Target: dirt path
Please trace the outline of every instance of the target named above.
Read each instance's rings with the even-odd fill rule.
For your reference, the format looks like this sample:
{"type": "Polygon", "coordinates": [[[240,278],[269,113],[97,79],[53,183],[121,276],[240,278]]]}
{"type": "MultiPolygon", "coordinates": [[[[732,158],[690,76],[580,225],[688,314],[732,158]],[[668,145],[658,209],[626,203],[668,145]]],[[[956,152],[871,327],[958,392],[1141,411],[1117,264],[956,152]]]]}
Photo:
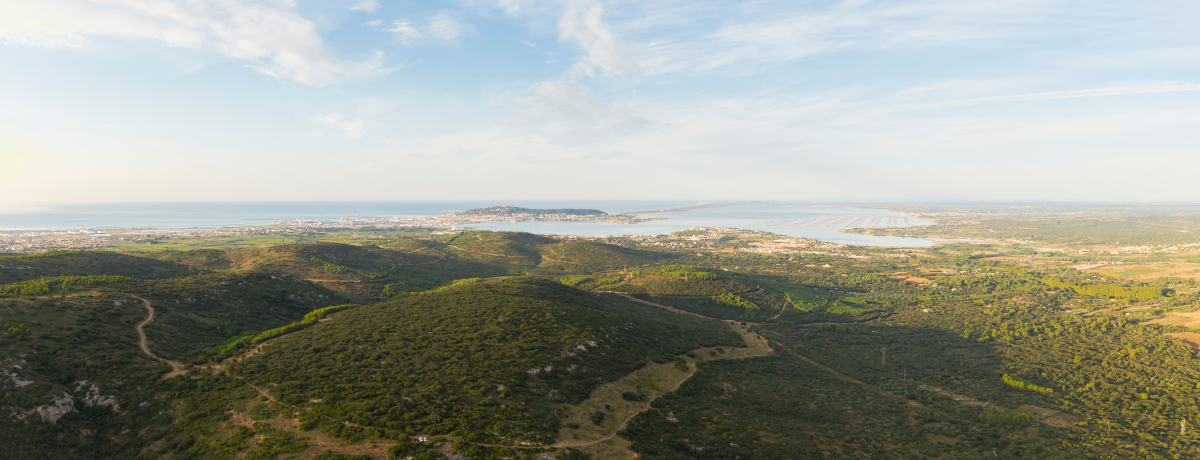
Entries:
{"type": "Polygon", "coordinates": [[[182,363],[175,361],[170,361],[162,358],[152,353],[148,347],[144,327],[153,320],[155,311],[148,300],[135,296],[131,296],[142,301],[148,312],[148,317],[144,320],[136,325],[135,328],[139,336],[139,345],[144,353],[155,359],[166,363],[172,367],[173,370],[162,376],[163,379],[169,378],[186,373],[182,363]]]}
{"type": "MultiPolygon", "coordinates": [[[[608,443],[603,452],[593,452],[603,458],[635,458],[636,454],[629,450],[625,442],[608,442],[618,438],[617,434],[633,418],[649,409],[655,399],[676,390],[697,371],[696,362],[760,357],[774,351],[765,338],[734,321],[721,320],[634,298],[622,293],[612,292],[633,301],[675,312],[724,322],[743,338],[748,347],[741,348],[719,347],[700,348],[691,352],[696,358],[685,356],[678,357],[688,362],[688,371],[684,372],[674,367],[674,363],[648,365],[615,381],[604,384],[594,390],[588,399],[577,405],[566,407],[568,423],[579,423],[579,429],[563,428],[560,432],[560,438],[564,435],[575,439],[538,447],[563,448],[590,447],[608,443]],[[603,406],[614,415],[598,425],[591,422],[589,416],[603,406]],[[622,392],[647,392],[645,401],[627,401],[622,396],[622,392]]],[[[490,447],[527,448],[533,446],[522,446],[467,442],[476,445],[490,447]]],[[[452,435],[446,439],[461,440],[452,435]]]]}
{"type": "Polygon", "coordinates": [[[717,319],[698,314],[682,310],[672,307],[651,302],[635,298],[628,294],[612,291],[593,291],[596,292],[609,293],[618,295],[632,301],[664,309],[676,313],[689,315],[697,317],[716,320],[717,319]]]}
{"type": "Polygon", "coordinates": [[[328,282],[351,283],[360,283],[365,282],[360,280],[346,280],[324,279],[306,279],[306,281],[315,282],[328,282]]]}
{"type": "MultiPolygon", "coordinates": [[[[743,329],[739,330],[739,322],[731,320],[722,320],[678,309],[672,307],[635,298],[627,294],[616,292],[608,292],[636,302],[660,308],[677,313],[690,315],[703,318],[717,320],[725,322],[741,335],[746,342],[748,346],[747,350],[756,348],[754,342],[761,341],[761,346],[765,351],[747,356],[738,356],[741,357],[752,357],[763,356],[772,351],[766,339],[757,334],[752,334],[743,329]]],[[[887,392],[872,385],[858,380],[801,355],[797,355],[802,359],[819,368],[843,380],[860,385],[873,392],[883,395],[896,398],[900,398],[900,396],[887,392]]],[[[591,444],[612,438],[612,435],[607,438],[603,439],[591,443],[591,444]]],[[[647,403],[645,408],[649,408],[649,403],[647,403]]],[[[786,309],[786,302],[783,308],[786,309]]],[[[555,447],[561,447],[556,444],[555,447]]],[[[563,445],[562,447],[571,447],[563,445]]],[[[678,388],[677,384],[674,388],[678,388]]]]}
{"type": "Polygon", "coordinates": [[[771,319],[771,320],[775,320],[779,318],[782,314],[782,313],[786,311],[787,307],[790,305],[790,301],[785,299],[781,308],[779,312],[774,315],[771,319]]]}
{"type": "Polygon", "coordinates": [[[574,429],[567,427],[560,431],[560,439],[569,437],[575,440],[558,442],[549,446],[557,448],[590,446],[610,440],[635,417],[650,409],[653,400],[676,390],[696,373],[697,362],[762,357],[773,351],[765,338],[742,327],[737,322],[726,322],[730,327],[741,336],[748,346],[743,348],[718,347],[722,350],[717,354],[717,348],[703,348],[691,351],[696,357],[681,356],[688,364],[688,370],[684,372],[675,367],[674,363],[648,365],[615,381],[604,384],[594,390],[588,399],[567,409],[567,423],[577,423],[581,428],[574,429]],[[611,416],[599,425],[593,423],[588,416],[604,407],[611,416]],[[621,395],[628,392],[642,393],[646,397],[644,401],[627,401],[621,395]]]}
{"type": "MultiPolygon", "coordinates": [[[[625,442],[609,442],[618,438],[617,433],[635,417],[648,410],[655,399],[674,391],[695,374],[698,362],[719,360],[751,358],[765,356],[773,350],[765,338],[734,321],[721,320],[632,297],[626,294],[613,292],[630,300],[674,312],[724,322],[742,337],[747,346],[743,348],[718,347],[697,349],[690,353],[696,357],[681,356],[688,364],[688,370],[684,372],[675,367],[674,363],[648,365],[615,381],[604,384],[594,390],[588,399],[576,405],[566,407],[567,424],[578,424],[579,428],[573,429],[568,425],[560,431],[559,439],[570,437],[574,440],[562,441],[544,447],[559,448],[601,448],[600,452],[592,452],[593,456],[608,458],[635,458],[636,454],[629,450],[625,442]],[[599,424],[592,423],[589,416],[604,407],[611,416],[599,424]],[[642,401],[627,401],[621,395],[627,392],[643,393],[646,398],[642,401]]],[[[482,446],[499,447],[521,447],[487,444],[477,444],[482,446]]]]}

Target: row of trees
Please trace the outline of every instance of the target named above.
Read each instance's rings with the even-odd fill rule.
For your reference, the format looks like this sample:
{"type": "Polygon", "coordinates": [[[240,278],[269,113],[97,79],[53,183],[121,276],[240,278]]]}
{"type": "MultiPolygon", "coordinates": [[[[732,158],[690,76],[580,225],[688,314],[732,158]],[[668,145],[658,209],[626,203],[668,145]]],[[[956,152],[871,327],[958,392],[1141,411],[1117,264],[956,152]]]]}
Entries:
{"type": "Polygon", "coordinates": [[[730,306],[744,309],[745,315],[748,319],[755,319],[761,309],[754,302],[731,293],[728,292],[712,298],[716,302],[730,306]]]}
{"type": "Polygon", "coordinates": [[[1010,376],[1009,374],[1004,374],[1002,377],[1002,381],[1007,385],[1014,388],[1032,391],[1045,394],[1050,394],[1054,392],[1053,389],[1040,386],[1019,377],[1010,376]]]}

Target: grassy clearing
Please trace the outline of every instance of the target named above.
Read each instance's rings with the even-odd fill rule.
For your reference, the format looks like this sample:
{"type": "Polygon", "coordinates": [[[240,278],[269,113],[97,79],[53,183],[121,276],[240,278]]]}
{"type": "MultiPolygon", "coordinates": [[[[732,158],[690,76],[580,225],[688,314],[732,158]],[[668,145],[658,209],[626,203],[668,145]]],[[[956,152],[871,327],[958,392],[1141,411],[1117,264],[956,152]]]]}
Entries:
{"type": "Polygon", "coordinates": [[[1200,326],[1200,312],[1173,312],[1165,317],[1149,321],[1146,323],[1168,326],[1181,326],[1191,328],[1200,326]]]}

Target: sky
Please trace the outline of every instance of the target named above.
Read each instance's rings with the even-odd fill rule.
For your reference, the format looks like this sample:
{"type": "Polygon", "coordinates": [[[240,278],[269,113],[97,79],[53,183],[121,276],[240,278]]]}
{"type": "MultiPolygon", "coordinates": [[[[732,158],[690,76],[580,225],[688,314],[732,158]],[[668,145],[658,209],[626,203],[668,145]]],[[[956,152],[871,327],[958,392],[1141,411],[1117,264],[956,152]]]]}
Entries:
{"type": "Polygon", "coordinates": [[[905,1],[614,1],[468,0],[432,2],[375,0],[4,0],[0,2],[0,203],[267,200],[597,199],[876,201],[1200,201],[1200,1],[911,0],[905,1]]]}

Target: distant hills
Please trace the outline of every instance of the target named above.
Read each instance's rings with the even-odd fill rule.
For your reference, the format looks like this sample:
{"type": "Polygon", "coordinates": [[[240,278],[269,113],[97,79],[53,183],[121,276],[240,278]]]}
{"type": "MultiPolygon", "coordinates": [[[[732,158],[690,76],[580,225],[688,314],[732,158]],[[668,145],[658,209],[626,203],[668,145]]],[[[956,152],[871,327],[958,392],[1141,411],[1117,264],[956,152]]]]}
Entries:
{"type": "Polygon", "coordinates": [[[603,216],[609,214],[600,210],[590,209],[575,209],[571,208],[557,209],[536,209],[508,206],[494,206],[492,207],[478,208],[452,213],[450,215],[463,216],[481,216],[494,217],[498,216],[511,217],[545,217],[562,215],[583,216],[603,216]]]}

